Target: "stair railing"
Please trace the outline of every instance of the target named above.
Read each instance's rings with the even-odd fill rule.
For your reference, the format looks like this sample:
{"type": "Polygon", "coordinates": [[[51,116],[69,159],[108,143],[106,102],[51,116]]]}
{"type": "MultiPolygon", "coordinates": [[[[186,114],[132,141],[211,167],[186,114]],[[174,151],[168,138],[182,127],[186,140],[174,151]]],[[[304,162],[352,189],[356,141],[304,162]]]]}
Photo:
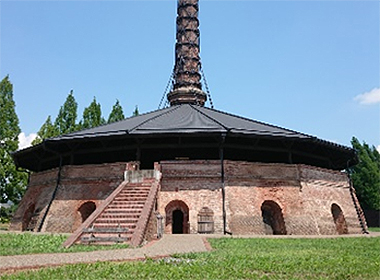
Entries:
{"type": "Polygon", "coordinates": [[[130,242],[133,247],[139,246],[142,242],[144,237],[144,235],[148,222],[150,216],[153,210],[153,209],[158,191],[159,187],[159,179],[158,181],[156,177],[156,181],[152,183],[149,193],[143,208],[142,212],[138,221],[134,232],[130,242]]]}
{"type": "Polygon", "coordinates": [[[64,248],[68,248],[74,244],[80,237],[82,234],[84,229],[89,227],[102,213],[106,208],[114,199],[124,188],[124,187],[129,183],[124,181],[109,195],[83,223],[77,229],[62,245],[64,248]]]}

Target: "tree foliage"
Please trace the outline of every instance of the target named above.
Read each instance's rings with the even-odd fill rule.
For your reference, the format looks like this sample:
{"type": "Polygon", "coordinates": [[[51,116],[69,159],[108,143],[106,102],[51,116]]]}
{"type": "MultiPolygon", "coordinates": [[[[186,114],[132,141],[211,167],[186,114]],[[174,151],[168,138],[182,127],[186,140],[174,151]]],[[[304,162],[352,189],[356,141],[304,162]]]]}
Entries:
{"type": "Polygon", "coordinates": [[[18,137],[21,131],[19,125],[19,121],[15,109],[15,103],[13,99],[13,87],[7,75],[0,83],[0,195],[0,202],[3,203],[10,201],[17,204],[21,198],[25,190],[26,186],[27,177],[26,173],[17,171],[10,153],[17,151],[19,142],[18,137]]]}
{"type": "Polygon", "coordinates": [[[357,138],[353,137],[351,141],[353,148],[357,151],[359,159],[359,164],[358,164],[352,168],[352,178],[354,187],[359,201],[363,209],[367,209],[380,210],[380,155],[374,146],[371,147],[363,141],[362,145],[357,138]]]}
{"type": "MultiPolygon", "coordinates": [[[[41,127],[37,134],[37,138],[31,143],[34,145],[41,143],[45,139],[51,138],[56,136],[73,132],[83,129],[93,128],[104,124],[119,121],[125,118],[122,107],[117,99],[112,109],[107,122],[102,116],[101,105],[97,102],[95,97],[88,107],[84,109],[82,118],[77,124],[77,113],[78,105],[74,96],[73,90],[71,90],[64,103],[60,108],[58,115],[53,124],[52,118],[49,116],[41,127]]],[[[139,114],[137,105],[132,115],[135,116],[139,114]]]]}
{"type": "Polygon", "coordinates": [[[112,110],[109,116],[107,123],[111,123],[123,120],[125,118],[122,107],[121,106],[118,99],[116,102],[113,106],[112,110]]]}
{"type": "Polygon", "coordinates": [[[41,143],[43,140],[54,137],[59,135],[57,127],[54,126],[51,120],[51,116],[49,115],[47,119],[40,129],[37,133],[37,137],[33,140],[32,145],[35,145],[41,143]]]}
{"type": "Polygon", "coordinates": [[[75,131],[78,129],[76,121],[77,119],[77,111],[78,105],[75,99],[73,94],[73,90],[71,90],[64,104],[60,109],[54,125],[58,131],[58,135],[60,135],[70,133],[75,131]]]}
{"type": "Polygon", "coordinates": [[[93,100],[91,103],[88,107],[84,109],[82,121],[80,123],[80,128],[82,129],[86,129],[96,127],[105,124],[105,121],[103,117],[102,118],[101,106],[96,100],[95,96],[93,100]]]}
{"type": "Polygon", "coordinates": [[[139,114],[138,106],[136,104],[135,108],[134,112],[133,110],[132,116],[138,116],[139,114]]]}

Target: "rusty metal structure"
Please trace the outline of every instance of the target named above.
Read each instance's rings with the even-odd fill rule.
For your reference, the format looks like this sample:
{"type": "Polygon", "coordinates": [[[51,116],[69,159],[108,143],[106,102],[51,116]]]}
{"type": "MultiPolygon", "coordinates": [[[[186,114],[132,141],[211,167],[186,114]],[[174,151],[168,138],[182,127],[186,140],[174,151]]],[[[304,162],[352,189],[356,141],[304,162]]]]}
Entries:
{"type": "Polygon", "coordinates": [[[176,30],[177,28],[176,36],[175,55],[174,80],[173,90],[167,95],[170,105],[186,104],[190,104],[203,106],[207,99],[206,93],[202,90],[200,69],[201,71],[200,58],[199,54],[200,52],[200,38],[198,14],[198,0],[179,0],[177,8],[176,30]]]}

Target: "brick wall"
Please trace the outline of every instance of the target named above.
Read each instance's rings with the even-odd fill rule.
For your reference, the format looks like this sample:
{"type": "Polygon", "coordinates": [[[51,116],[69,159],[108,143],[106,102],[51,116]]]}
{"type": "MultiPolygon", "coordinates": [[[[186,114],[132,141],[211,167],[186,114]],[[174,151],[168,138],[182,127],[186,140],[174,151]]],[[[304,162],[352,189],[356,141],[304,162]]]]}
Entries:
{"type": "MultiPolygon", "coordinates": [[[[268,223],[264,223],[263,218],[264,211],[274,211],[284,225],[286,234],[337,234],[332,211],[332,204],[337,205],[341,212],[348,233],[361,233],[361,228],[351,196],[347,177],[344,173],[303,165],[253,163],[233,161],[224,161],[225,189],[226,229],[234,234],[268,234],[268,223]]],[[[223,215],[221,165],[218,160],[178,160],[176,161],[164,161],[157,165],[162,174],[160,189],[157,198],[157,210],[164,218],[164,233],[172,233],[174,212],[177,208],[184,212],[183,232],[198,233],[198,215],[205,207],[213,212],[214,229],[215,233],[223,233],[223,215]]],[[[55,198],[41,231],[54,232],[73,232],[82,222],[78,208],[87,201],[92,201],[98,206],[122,181],[126,163],[107,164],[63,167],[61,174],[62,178],[55,198]]],[[[33,174],[27,191],[11,224],[11,230],[22,230],[26,214],[31,207],[41,210],[40,219],[45,211],[56,185],[58,169],[33,174]]],[[[147,231],[147,235],[153,235],[155,230],[152,215],[147,231]]]]}
{"type": "MultiPolygon", "coordinates": [[[[268,234],[267,227],[263,222],[262,207],[264,202],[275,204],[280,208],[287,234],[337,234],[331,208],[333,203],[338,205],[342,210],[349,233],[361,233],[360,225],[350,193],[347,177],[344,173],[313,167],[301,165],[249,163],[248,162],[224,161],[226,203],[227,230],[235,234],[268,234]]],[[[172,201],[180,201],[186,204],[189,210],[189,233],[196,233],[198,224],[197,216],[202,207],[208,207],[214,212],[215,232],[219,233],[223,232],[222,194],[221,171],[220,161],[166,161],[161,163],[162,180],[161,189],[158,200],[158,210],[164,216],[166,228],[165,233],[171,233],[172,227],[172,217],[166,217],[165,209],[172,201]]]]}
{"type": "MultiPolygon", "coordinates": [[[[20,203],[14,215],[10,226],[10,230],[20,231],[25,230],[28,223],[30,221],[26,218],[36,212],[44,213],[46,209],[55,187],[56,186],[58,170],[57,169],[53,169],[47,171],[36,173],[31,174],[29,184],[25,194],[20,203]]],[[[42,215],[39,216],[37,223],[37,228],[41,220],[42,215]]]]}
{"type": "MultiPolygon", "coordinates": [[[[111,164],[88,165],[78,166],[63,166],[61,173],[61,180],[54,200],[47,215],[41,231],[44,232],[72,232],[82,223],[82,219],[78,209],[83,203],[90,201],[94,202],[97,206],[122,182],[125,169],[125,163],[113,163],[111,164]]],[[[28,190],[22,200],[19,208],[11,225],[12,229],[21,230],[20,223],[20,218],[23,217],[28,205],[34,202],[38,208],[44,207],[40,215],[41,219],[51,198],[56,185],[58,169],[54,169],[49,171],[36,173],[32,174],[28,190]]]]}
{"type": "Polygon", "coordinates": [[[221,180],[220,176],[221,172],[220,161],[185,161],[165,161],[160,163],[162,175],[160,192],[158,196],[158,209],[160,213],[164,218],[165,233],[171,233],[172,225],[166,222],[172,217],[166,217],[165,208],[170,202],[178,200],[186,204],[189,210],[188,216],[189,218],[189,233],[197,233],[198,229],[198,214],[203,207],[209,207],[214,213],[214,226],[215,232],[223,233],[222,210],[222,203],[221,180]]]}
{"type": "Polygon", "coordinates": [[[318,228],[318,234],[336,234],[336,229],[332,219],[331,207],[334,203],[339,206],[343,212],[349,233],[361,233],[362,231],[352,199],[349,188],[349,183],[346,174],[319,168],[314,168],[307,166],[300,166],[300,173],[302,181],[302,187],[300,191],[304,204],[305,211],[307,215],[313,218],[318,228]]]}

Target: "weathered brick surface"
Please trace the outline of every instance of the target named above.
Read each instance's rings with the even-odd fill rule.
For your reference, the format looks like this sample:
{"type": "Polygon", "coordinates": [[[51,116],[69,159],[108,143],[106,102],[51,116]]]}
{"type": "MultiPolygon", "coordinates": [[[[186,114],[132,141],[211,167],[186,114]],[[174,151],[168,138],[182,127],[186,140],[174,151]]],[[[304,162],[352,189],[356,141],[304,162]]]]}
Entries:
{"type": "MultiPolygon", "coordinates": [[[[34,173],[31,175],[29,185],[25,194],[17,209],[13,218],[10,226],[10,230],[25,230],[27,225],[27,221],[25,221],[26,216],[31,215],[35,212],[36,211],[41,213],[45,212],[48,204],[53,192],[56,185],[58,171],[56,168],[51,170],[38,173],[34,173]],[[33,213],[28,213],[32,209],[33,213]]],[[[40,216],[37,223],[37,228],[41,220],[40,216]]]]}
{"type": "MultiPolygon", "coordinates": [[[[263,223],[262,205],[275,205],[280,212],[279,219],[283,219],[287,234],[338,234],[332,213],[332,205],[336,204],[342,212],[349,233],[360,233],[362,230],[351,195],[347,177],[344,173],[303,165],[253,163],[233,161],[224,161],[224,177],[226,222],[226,229],[234,234],[268,234],[268,226],[263,223]]],[[[172,216],[176,207],[188,212],[185,216],[187,224],[183,226],[185,232],[198,233],[198,214],[205,206],[214,213],[213,219],[215,233],[223,233],[223,211],[221,162],[216,160],[178,160],[176,161],[164,161],[157,165],[162,174],[156,209],[164,218],[164,231],[170,234],[172,230],[172,216]]],[[[77,210],[84,202],[93,201],[97,206],[122,182],[125,163],[78,166],[67,166],[62,169],[62,179],[57,193],[44,224],[43,231],[58,232],[72,232],[81,224],[81,217],[77,210]]],[[[48,203],[55,186],[58,169],[33,174],[28,191],[22,201],[11,226],[12,229],[22,229],[22,221],[28,208],[34,203],[36,208],[44,209],[48,203]]],[[[146,237],[155,235],[155,218],[151,214],[146,232],[146,237]]]]}
{"type": "Polygon", "coordinates": [[[219,161],[166,161],[161,163],[162,180],[161,181],[161,189],[158,200],[158,209],[162,216],[164,216],[165,232],[170,234],[171,230],[171,225],[165,222],[168,217],[166,217],[165,208],[171,201],[179,200],[184,202],[189,209],[189,233],[197,233],[198,229],[198,214],[203,207],[209,207],[214,213],[214,228],[215,232],[219,233],[223,232],[222,213],[222,202],[221,181],[220,177],[221,171],[219,161]]]}
{"type": "Polygon", "coordinates": [[[344,173],[331,171],[318,168],[313,168],[306,166],[300,166],[301,176],[302,181],[301,186],[301,193],[304,204],[305,212],[314,218],[319,229],[320,234],[336,234],[335,225],[333,222],[331,208],[334,203],[338,205],[342,209],[348,228],[348,233],[361,233],[362,231],[360,225],[350,192],[349,187],[349,183],[347,177],[344,173]]]}
{"type": "MultiPolygon", "coordinates": [[[[360,224],[350,195],[349,186],[346,175],[342,173],[324,169],[301,165],[248,163],[249,162],[224,161],[224,167],[225,181],[227,230],[235,234],[265,234],[265,226],[263,222],[261,206],[266,201],[274,201],[281,209],[287,234],[337,234],[330,206],[334,203],[341,207],[350,233],[357,233],[361,232],[360,224]]],[[[203,207],[208,207],[214,211],[215,232],[223,232],[221,167],[219,161],[175,161],[171,162],[161,162],[162,180],[161,191],[159,197],[159,211],[168,221],[172,217],[165,217],[165,207],[172,201],[177,200],[182,201],[189,207],[189,225],[191,233],[197,233],[197,215],[203,207]]],[[[166,223],[166,233],[171,233],[171,226],[166,223]]]]}
{"type": "MultiPolygon", "coordinates": [[[[81,223],[81,217],[78,208],[84,203],[88,201],[93,201],[98,206],[123,180],[123,176],[125,168],[125,163],[115,163],[111,164],[107,164],[76,166],[64,166],[61,171],[61,180],[54,200],[47,215],[41,231],[54,232],[73,232],[81,223]]],[[[36,208],[41,208],[39,220],[40,221],[51,198],[56,185],[58,173],[58,169],[54,169],[49,171],[32,174],[28,189],[12,222],[11,229],[21,230],[21,221],[28,207],[32,203],[36,203],[36,208]]]]}

